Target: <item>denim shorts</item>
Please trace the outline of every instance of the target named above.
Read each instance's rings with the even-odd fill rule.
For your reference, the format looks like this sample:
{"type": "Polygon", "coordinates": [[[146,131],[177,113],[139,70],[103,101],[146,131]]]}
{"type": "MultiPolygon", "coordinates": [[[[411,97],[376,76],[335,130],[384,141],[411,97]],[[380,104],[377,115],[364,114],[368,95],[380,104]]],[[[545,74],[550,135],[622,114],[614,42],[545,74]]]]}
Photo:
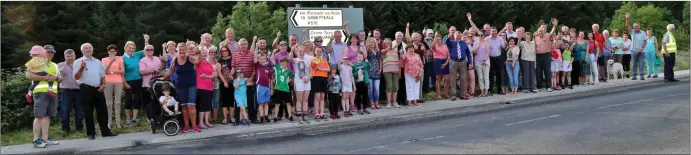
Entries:
{"type": "Polygon", "coordinates": [[[196,86],[192,86],[188,87],[177,87],[176,91],[181,106],[189,105],[197,105],[195,104],[196,102],[197,90],[196,86]]]}

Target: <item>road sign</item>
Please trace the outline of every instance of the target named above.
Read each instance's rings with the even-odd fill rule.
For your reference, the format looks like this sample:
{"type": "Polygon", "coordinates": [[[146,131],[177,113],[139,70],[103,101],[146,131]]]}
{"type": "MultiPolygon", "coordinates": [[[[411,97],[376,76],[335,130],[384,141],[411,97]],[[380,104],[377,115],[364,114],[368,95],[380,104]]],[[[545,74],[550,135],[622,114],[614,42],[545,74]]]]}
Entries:
{"type": "MultiPolygon", "coordinates": [[[[327,46],[328,42],[335,31],[341,31],[341,32],[345,29],[330,29],[328,30],[309,30],[309,34],[308,34],[310,41],[314,42],[314,38],[319,37],[321,37],[323,41],[321,46],[327,46]]],[[[342,35],[341,40],[343,42],[345,42],[346,36],[347,35],[342,35]]]]}
{"type": "Polygon", "coordinates": [[[292,13],[290,19],[295,27],[339,27],[343,26],[343,11],[339,9],[311,9],[307,10],[295,9],[292,13]]]}

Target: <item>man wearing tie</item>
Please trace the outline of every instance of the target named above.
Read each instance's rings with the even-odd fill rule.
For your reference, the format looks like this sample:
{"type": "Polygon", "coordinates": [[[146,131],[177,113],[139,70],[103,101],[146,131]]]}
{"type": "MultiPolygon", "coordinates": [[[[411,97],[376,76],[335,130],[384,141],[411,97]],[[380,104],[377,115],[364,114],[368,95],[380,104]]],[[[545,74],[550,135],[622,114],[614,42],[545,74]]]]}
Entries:
{"type": "Polygon", "coordinates": [[[110,128],[108,126],[107,110],[105,102],[105,98],[102,92],[105,84],[104,80],[105,74],[103,64],[97,59],[92,56],[93,52],[93,46],[89,43],[85,43],[81,45],[82,57],[74,61],[74,68],[79,68],[73,71],[74,77],[80,85],[79,91],[84,110],[84,115],[86,119],[86,127],[89,140],[95,139],[95,129],[93,115],[94,108],[96,109],[98,121],[102,136],[105,137],[117,136],[117,134],[111,132],[110,128]]]}
{"type": "Polygon", "coordinates": [[[470,57],[470,51],[466,42],[462,40],[462,34],[460,31],[456,31],[454,35],[454,39],[450,39],[446,40],[446,45],[449,49],[451,64],[450,68],[450,72],[453,77],[451,79],[452,86],[451,87],[451,100],[454,101],[456,100],[456,96],[463,100],[468,100],[469,97],[465,95],[465,85],[468,66],[472,68],[472,57],[470,57]],[[456,87],[456,80],[460,80],[460,88],[456,87]]]}

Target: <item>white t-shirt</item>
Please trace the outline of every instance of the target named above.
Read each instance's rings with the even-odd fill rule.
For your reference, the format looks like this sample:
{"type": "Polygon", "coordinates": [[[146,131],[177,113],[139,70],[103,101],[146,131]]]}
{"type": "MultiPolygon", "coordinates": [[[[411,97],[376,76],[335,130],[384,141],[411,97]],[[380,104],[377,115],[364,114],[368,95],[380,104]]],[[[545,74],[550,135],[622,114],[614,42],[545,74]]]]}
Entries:
{"type": "Polygon", "coordinates": [[[311,61],[315,58],[312,56],[308,55],[304,55],[303,59],[298,58],[294,58],[293,64],[294,72],[295,70],[294,77],[295,81],[304,81],[305,78],[309,78],[308,75],[311,75],[311,61]]]}
{"type": "MultiPolygon", "coordinates": [[[[175,98],[171,96],[166,104],[168,106],[173,106],[178,103],[175,99],[175,98]]],[[[161,96],[159,99],[159,103],[161,102],[165,102],[164,101],[166,97],[165,96],[161,96]]]]}

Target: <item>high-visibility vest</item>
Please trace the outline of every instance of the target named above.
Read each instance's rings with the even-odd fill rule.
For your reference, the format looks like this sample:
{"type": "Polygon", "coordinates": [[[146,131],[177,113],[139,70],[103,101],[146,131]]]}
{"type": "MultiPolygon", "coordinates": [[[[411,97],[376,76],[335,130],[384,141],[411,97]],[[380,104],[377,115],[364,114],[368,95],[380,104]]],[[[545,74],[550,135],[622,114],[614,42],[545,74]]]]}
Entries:
{"type": "Polygon", "coordinates": [[[669,35],[669,39],[667,43],[665,44],[667,49],[667,51],[666,52],[664,47],[660,50],[661,52],[662,53],[677,53],[677,50],[676,41],[672,33],[670,32],[665,33],[668,35],[669,35]]]}
{"type": "MultiPolygon", "coordinates": [[[[48,91],[49,83],[46,81],[40,81],[38,85],[34,88],[33,93],[46,92],[48,91]]],[[[46,68],[46,72],[51,76],[58,76],[58,65],[52,62],[49,63],[51,64],[47,67],[46,68]]],[[[57,94],[58,92],[58,83],[57,81],[53,81],[52,88],[52,92],[57,94]]]]}

